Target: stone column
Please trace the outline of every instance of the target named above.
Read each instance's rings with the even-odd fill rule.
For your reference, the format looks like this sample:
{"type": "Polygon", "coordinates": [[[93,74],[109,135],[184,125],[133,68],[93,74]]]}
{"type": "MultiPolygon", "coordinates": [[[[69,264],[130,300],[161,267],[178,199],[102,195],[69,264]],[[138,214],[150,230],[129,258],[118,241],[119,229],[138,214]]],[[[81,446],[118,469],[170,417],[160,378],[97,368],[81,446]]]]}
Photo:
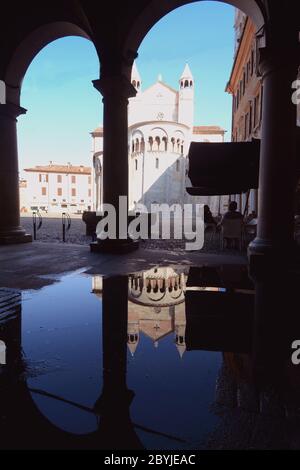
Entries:
{"type": "Polygon", "coordinates": [[[277,264],[288,259],[293,250],[294,210],[294,204],[296,180],[296,107],[292,101],[292,82],[296,79],[299,57],[299,50],[295,47],[279,46],[275,48],[260,49],[260,69],[263,79],[263,113],[259,189],[260,193],[259,202],[259,216],[257,237],[250,245],[248,250],[250,265],[250,273],[255,275],[255,271],[260,270],[262,265],[266,266],[272,263],[277,264]]]}
{"type": "Polygon", "coordinates": [[[6,244],[23,243],[32,241],[31,235],[26,234],[24,229],[20,225],[19,181],[17,140],[17,117],[22,114],[26,113],[26,110],[18,106],[11,104],[1,104],[0,107],[0,244],[6,244]]]}
{"type": "Polygon", "coordinates": [[[128,176],[129,172],[128,167],[128,98],[136,96],[136,90],[127,78],[121,75],[116,76],[107,76],[93,82],[94,86],[103,95],[103,125],[104,131],[103,154],[103,204],[112,204],[116,210],[117,218],[117,240],[110,239],[102,240],[98,239],[97,243],[91,244],[91,251],[130,251],[138,246],[128,236],[127,239],[121,239],[118,234],[119,196],[127,196],[127,215],[128,213],[128,187],[129,189],[128,176]]]}

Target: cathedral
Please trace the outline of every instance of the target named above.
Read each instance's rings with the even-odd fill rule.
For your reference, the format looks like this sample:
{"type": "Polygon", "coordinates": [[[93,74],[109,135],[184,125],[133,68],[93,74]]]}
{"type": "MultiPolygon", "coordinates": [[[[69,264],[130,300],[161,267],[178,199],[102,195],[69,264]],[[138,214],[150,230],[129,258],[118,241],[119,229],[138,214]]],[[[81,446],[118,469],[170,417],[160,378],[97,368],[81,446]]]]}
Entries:
{"type": "MultiPolygon", "coordinates": [[[[134,210],[140,202],[150,209],[151,204],[181,204],[195,202],[209,204],[213,213],[218,214],[220,210],[220,197],[199,197],[189,196],[186,191],[187,179],[187,156],[191,142],[223,142],[225,130],[218,126],[194,126],[194,96],[195,82],[190,68],[187,63],[179,80],[178,90],[174,89],[164,82],[160,74],[155,84],[146,89],[142,90],[142,79],[135,62],[132,71],[131,83],[136,88],[136,96],[129,99],[128,113],[129,177],[129,209],[134,210]]],[[[103,155],[103,130],[100,126],[92,133],[93,141],[94,199],[94,210],[101,210],[102,201],[103,155]]]]}

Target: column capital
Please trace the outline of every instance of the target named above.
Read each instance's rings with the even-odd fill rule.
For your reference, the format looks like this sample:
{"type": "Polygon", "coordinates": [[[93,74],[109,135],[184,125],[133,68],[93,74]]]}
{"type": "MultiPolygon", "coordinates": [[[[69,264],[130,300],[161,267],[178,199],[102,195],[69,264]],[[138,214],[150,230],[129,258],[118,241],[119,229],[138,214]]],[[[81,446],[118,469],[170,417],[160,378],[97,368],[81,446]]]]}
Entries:
{"type": "Polygon", "coordinates": [[[24,108],[14,104],[10,103],[5,103],[7,104],[1,104],[0,107],[0,117],[6,117],[15,120],[17,119],[17,117],[23,114],[26,114],[27,110],[24,108]]]}
{"type": "Polygon", "coordinates": [[[107,97],[112,97],[117,100],[122,99],[126,100],[129,98],[136,96],[136,90],[128,79],[122,75],[115,76],[106,76],[96,80],[93,80],[93,84],[96,89],[101,93],[104,99],[107,97]]]}
{"type": "Polygon", "coordinates": [[[281,70],[286,70],[288,74],[295,69],[295,77],[296,77],[298,66],[299,68],[300,44],[290,46],[284,44],[281,46],[277,46],[273,47],[271,46],[259,49],[259,60],[258,69],[263,78],[273,72],[281,70]]]}

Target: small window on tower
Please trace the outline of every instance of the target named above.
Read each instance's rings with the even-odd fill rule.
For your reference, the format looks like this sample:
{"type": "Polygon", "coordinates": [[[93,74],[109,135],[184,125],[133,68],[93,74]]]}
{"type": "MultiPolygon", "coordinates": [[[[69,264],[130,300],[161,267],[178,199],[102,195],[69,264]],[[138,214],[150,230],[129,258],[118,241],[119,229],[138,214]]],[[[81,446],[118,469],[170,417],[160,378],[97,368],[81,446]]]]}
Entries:
{"type": "Polygon", "coordinates": [[[186,80],[185,79],[184,88],[187,88],[189,86],[189,82],[190,81],[186,80]]]}
{"type": "Polygon", "coordinates": [[[157,158],[156,157],[155,164],[156,169],[160,168],[159,167],[159,159],[157,158]]]}
{"type": "Polygon", "coordinates": [[[135,169],[137,172],[138,168],[138,162],[136,158],[135,160],[135,169]]]}

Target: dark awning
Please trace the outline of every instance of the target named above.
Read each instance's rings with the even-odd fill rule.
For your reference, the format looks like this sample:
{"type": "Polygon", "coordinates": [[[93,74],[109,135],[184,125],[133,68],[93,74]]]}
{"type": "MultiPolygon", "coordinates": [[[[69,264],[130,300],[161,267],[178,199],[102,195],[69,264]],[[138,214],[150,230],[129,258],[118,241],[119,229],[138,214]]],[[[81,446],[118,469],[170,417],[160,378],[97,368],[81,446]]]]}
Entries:
{"type": "Polygon", "coordinates": [[[192,188],[186,188],[189,194],[207,196],[237,194],[246,192],[250,189],[254,189],[258,188],[259,171],[260,140],[254,140],[251,142],[229,143],[198,143],[192,142],[190,146],[189,157],[189,170],[188,175],[192,184],[192,188]]]}

